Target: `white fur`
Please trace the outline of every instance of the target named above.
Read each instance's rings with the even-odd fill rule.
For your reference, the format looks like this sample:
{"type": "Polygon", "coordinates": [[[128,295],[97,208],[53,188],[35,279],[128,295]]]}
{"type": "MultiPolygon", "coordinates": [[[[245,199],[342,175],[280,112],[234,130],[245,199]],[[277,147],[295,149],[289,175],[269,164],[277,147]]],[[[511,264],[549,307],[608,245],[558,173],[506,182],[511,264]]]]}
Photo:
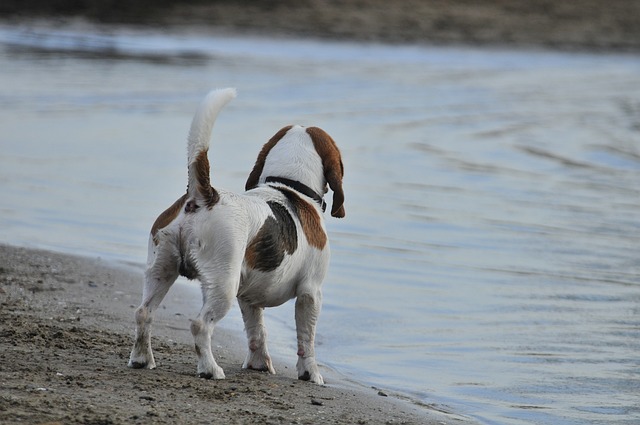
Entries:
{"type": "Polygon", "coordinates": [[[204,98],[196,112],[191,124],[188,136],[187,152],[189,172],[188,190],[191,197],[195,195],[196,184],[194,180],[194,173],[192,169],[197,156],[201,152],[208,152],[213,125],[219,113],[237,94],[235,88],[227,88],[212,91],[204,98]]]}
{"type": "MultiPolygon", "coordinates": [[[[263,319],[263,308],[279,305],[292,298],[296,298],[295,315],[298,343],[298,376],[319,384],[324,384],[316,363],[314,349],[315,327],[321,304],[321,285],[326,273],[330,254],[328,243],[321,249],[309,245],[296,214],[292,214],[296,227],[298,246],[276,269],[268,272],[252,269],[245,260],[245,251],[267,219],[273,214],[266,201],[274,200],[286,205],[286,199],[281,192],[267,185],[261,184],[241,195],[218,189],[219,201],[210,209],[202,207],[189,213],[184,206],[171,222],[150,237],[148,259],[142,302],[136,313],[136,337],[129,361],[129,367],[152,369],[156,366],[150,344],[150,327],[154,312],[179,274],[181,264],[187,264],[195,269],[202,288],[203,306],[198,316],[191,323],[198,359],[197,373],[202,377],[220,379],[226,376],[215,360],[211,350],[211,337],[215,324],[227,314],[233,302],[237,297],[243,316],[249,349],[243,367],[266,370],[275,373],[266,342],[267,334],[263,319]]],[[[292,128],[268,154],[261,178],[262,184],[265,176],[274,175],[299,180],[321,194],[325,192],[326,181],[323,172],[322,161],[303,127],[296,126],[292,128]]],[[[199,153],[208,149],[211,128],[219,110],[236,95],[234,89],[211,92],[201,104],[194,117],[189,136],[189,161],[190,167],[199,153]]],[[[322,213],[318,205],[309,200],[319,214],[323,230],[322,213]]]]}
{"type": "Polygon", "coordinates": [[[306,132],[304,127],[297,125],[291,128],[287,133],[270,152],[265,163],[263,171],[261,175],[260,183],[264,183],[264,179],[268,176],[278,176],[304,182],[317,193],[321,194],[325,194],[326,181],[323,174],[322,161],[315,149],[312,140],[306,132]]]}
{"type": "Polygon", "coordinates": [[[191,124],[188,136],[188,165],[192,163],[198,153],[202,151],[206,152],[209,147],[212,129],[219,112],[238,94],[234,88],[227,88],[212,91],[204,98],[196,112],[191,124]]]}

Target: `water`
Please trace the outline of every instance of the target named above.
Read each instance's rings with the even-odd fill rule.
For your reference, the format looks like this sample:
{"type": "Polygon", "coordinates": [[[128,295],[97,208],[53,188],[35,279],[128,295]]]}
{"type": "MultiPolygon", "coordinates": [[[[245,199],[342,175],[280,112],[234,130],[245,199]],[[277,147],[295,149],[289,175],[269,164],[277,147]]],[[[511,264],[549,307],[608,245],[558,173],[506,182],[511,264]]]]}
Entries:
{"type": "MultiPolygon", "coordinates": [[[[333,255],[319,327],[319,360],[349,377],[491,424],[640,424],[640,56],[293,41],[192,34],[159,34],[127,29],[38,29],[4,26],[0,28],[0,241],[143,264],[148,230],[156,215],[183,193],[186,182],[185,136],[197,102],[212,87],[236,86],[240,95],[219,117],[210,154],[214,185],[240,191],[261,145],[280,127],[293,122],[323,127],[337,140],[345,159],[346,220],[327,219],[333,255]]],[[[295,347],[290,305],[269,311],[273,351],[293,355],[295,347]]]]}

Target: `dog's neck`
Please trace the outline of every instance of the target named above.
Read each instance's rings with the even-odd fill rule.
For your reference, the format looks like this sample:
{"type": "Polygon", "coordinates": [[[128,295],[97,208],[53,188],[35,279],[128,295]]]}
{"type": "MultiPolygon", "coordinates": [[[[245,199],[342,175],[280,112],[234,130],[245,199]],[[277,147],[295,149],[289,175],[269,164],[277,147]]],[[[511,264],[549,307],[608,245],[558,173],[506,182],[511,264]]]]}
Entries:
{"type": "Polygon", "coordinates": [[[308,186],[296,180],[281,177],[269,176],[265,178],[265,183],[279,183],[285,185],[298,192],[311,198],[319,204],[324,213],[326,209],[326,203],[322,196],[308,186]]]}

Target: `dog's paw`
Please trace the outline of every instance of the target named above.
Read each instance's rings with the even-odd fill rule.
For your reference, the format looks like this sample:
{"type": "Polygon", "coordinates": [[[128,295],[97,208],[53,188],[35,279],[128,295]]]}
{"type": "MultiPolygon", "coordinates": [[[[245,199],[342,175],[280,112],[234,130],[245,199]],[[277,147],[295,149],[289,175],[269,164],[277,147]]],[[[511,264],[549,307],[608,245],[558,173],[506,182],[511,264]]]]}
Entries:
{"type": "Polygon", "coordinates": [[[134,369],[156,369],[156,364],[152,355],[150,360],[148,360],[148,357],[142,356],[134,356],[133,352],[128,363],[128,367],[134,369]]]}
{"type": "Polygon", "coordinates": [[[217,365],[214,365],[213,367],[205,369],[198,368],[198,377],[205,379],[210,379],[221,380],[226,378],[223,369],[217,365]]]}
{"type": "Polygon", "coordinates": [[[277,374],[273,366],[271,358],[267,352],[257,351],[250,351],[247,356],[242,366],[243,369],[247,369],[268,372],[271,374],[277,374]]]}
{"type": "Polygon", "coordinates": [[[307,371],[306,370],[303,374],[298,376],[299,381],[300,380],[307,381],[320,385],[324,385],[324,381],[322,376],[318,373],[317,372],[312,374],[307,371]]]}
{"type": "Polygon", "coordinates": [[[309,381],[320,385],[324,385],[324,380],[319,371],[316,363],[313,358],[307,358],[299,357],[297,365],[298,377],[299,380],[309,381]]]}
{"type": "MultiPolygon", "coordinates": [[[[139,362],[135,361],[129,361],[128,363],[128,367],[134,369],[142,369],[147,368],[148,364],[148,363],[139,362]]],[[[153,367],[149,369],[152,369],[156,367],[153,367]]]]}

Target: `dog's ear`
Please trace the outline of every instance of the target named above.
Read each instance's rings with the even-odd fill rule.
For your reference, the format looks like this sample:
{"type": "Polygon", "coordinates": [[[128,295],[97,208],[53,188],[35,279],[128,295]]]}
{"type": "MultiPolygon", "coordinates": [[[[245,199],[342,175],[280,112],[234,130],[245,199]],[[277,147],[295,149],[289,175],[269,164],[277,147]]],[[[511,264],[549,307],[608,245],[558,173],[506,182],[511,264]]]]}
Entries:
{"type": "Polygon", "coordinates": [[[340,152],[334,140],[324,131],[317,127],[310,127],[305,129],[312,139],[315,148],[322,160],[325,179],[333,192],[333,199],[331,213],[333,217],[341,218],[345,217],[344,198],[344,194],[342,184],[344,173],[344,168],[340,152]]]}
{"type": "Polygon", "coordinates": [[[266,158],[271,150],[277,143],[292,127],[292,125],[284,127],[280,130],[264,145],[259,154],[253,169],[248,178],[245,185],[245,190],[249,190],[254,188],[257,186],[265,164],[266,158]]]}

